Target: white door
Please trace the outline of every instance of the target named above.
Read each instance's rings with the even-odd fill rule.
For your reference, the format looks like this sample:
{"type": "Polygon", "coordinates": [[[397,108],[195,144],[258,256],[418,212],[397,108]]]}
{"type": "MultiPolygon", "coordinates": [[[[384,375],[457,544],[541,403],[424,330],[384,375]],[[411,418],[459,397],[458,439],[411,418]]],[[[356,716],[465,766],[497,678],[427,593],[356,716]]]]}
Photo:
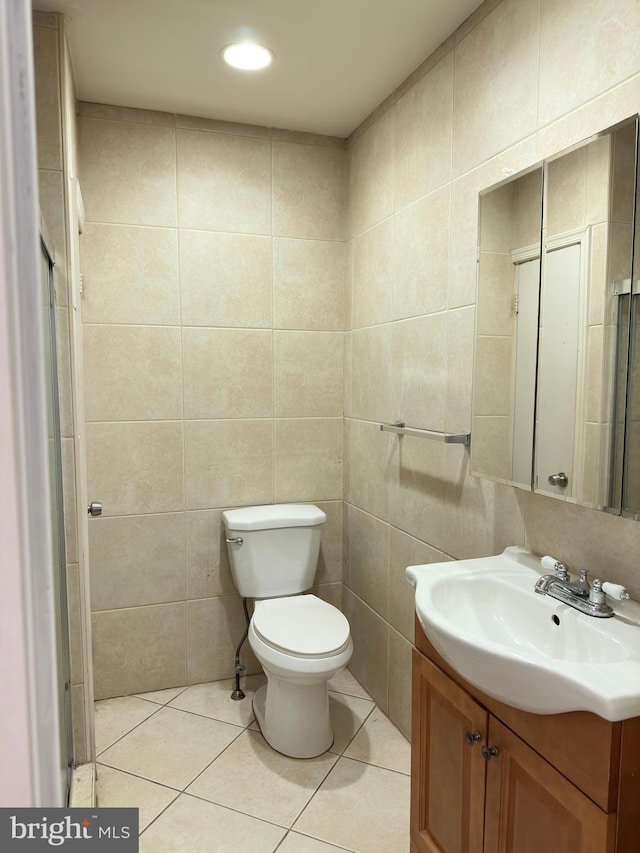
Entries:
{"type": "Polygon", "coordinates": [[[536,421],[535,461],[536,491],[570,497],[574,494],[574,458],[576,435],[576,409],[581,356],[580,349],[580,294],[582,247],[579,242],[546,253],[542,299],[539,351],[539,374],[536,421]],[[561,475],[565,475],[566,481],[564,486],[561,475]]]}

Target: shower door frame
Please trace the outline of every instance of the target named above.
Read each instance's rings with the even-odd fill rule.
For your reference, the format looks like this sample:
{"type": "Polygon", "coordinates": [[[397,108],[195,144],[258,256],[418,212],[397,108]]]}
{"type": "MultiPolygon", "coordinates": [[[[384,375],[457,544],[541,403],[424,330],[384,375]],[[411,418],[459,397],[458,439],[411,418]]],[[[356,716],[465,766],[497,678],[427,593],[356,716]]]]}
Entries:
{"type": "Polygon", "coordinates": [[[55,599],[57,605],[56,634],[58,705],[60,740],[60,765],[63,800],[67,801],[70,788],[73,759],[73,734],[71,688],[69,627],[67,589],[67,570],[65,536],[62,452],[62,440],[60,426],[60,406],[58,382],[57,341],[55,311],[54,281],[55,253],[44,223],[41,217],[40,230],[41,261],[47,264],[46,289],[43,295],[48,303],[48,331],[48,340],[50,351],[49,361],[45,361],[45,368],[50,371],[50,395],[52,436],[53,446],[49,443],[49,450],[53,455],[54,481],[51,485],[50,500],[56,504],[56,536],[52,536],[52,549],[57,542],[58,554],[52,553],[53,580],[55,599]]]}
{"type": "Polygon", "coordinates": [[[56,635],[56,604],[51,575],[52,564],[49,507],[43,496],[48,494],[47,430],[42,327],[35,109],[30,0],[6,0],[0,4],[0,412],[0,471],[0,540],[2,544],[2,594],[0,598],[0,644],[12,653],[0,655],[0,755],[0,806],[63,806],[66,799],[60,776],[61,754],[58,733],[56,635]]]}

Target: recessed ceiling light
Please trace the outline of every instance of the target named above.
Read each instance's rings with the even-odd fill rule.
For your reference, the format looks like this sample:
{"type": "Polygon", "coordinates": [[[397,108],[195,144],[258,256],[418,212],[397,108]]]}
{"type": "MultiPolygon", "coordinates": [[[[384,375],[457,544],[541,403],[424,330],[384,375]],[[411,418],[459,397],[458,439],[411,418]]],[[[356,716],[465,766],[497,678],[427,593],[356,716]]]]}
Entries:
{"type": "Polygon", "coordinates": [[[261,45],[254,43],[244,42],[242,43],[230,44],[221,51],[223,58],[228,64],[236,68],[244,70],[259,70],[268,66],[271,62],[273,58],[272,52],[267,48],[261,45]]]}

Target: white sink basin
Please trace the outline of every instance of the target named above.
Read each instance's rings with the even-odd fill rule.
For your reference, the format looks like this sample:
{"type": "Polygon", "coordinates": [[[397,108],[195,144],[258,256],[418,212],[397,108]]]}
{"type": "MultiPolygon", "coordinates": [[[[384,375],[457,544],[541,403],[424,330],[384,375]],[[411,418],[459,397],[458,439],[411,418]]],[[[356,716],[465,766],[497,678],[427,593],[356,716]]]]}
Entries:
{"type": "Polygon", "coordinates": [[[416,614],[429,640],[446,661],[471,684],[497,699],[522,710],[543,714],[582,710],[593,712],[611,722],[640,715],[640,605],[634,602],[610,602],[617,614],[606,619],[592,617],[550,597],[535,594],[534,583],[543,572],[538,558],[521,548],[510,547],[500,556],[408,567],[405,575],[416,589],[415,602],[416,614]]]}

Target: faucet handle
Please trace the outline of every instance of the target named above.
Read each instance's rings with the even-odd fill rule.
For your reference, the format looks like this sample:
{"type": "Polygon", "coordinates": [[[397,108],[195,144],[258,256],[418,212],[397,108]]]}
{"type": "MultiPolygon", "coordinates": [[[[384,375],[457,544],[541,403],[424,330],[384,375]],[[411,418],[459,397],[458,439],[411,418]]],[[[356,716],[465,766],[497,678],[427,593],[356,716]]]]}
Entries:
{"type": "Polygon", "coordinates": [[[617,600],[626,600],[630,598],[629,594],[626,589],[622,585],[606,582],[602,584],[603,591],[609,596],[617,600]]]}

